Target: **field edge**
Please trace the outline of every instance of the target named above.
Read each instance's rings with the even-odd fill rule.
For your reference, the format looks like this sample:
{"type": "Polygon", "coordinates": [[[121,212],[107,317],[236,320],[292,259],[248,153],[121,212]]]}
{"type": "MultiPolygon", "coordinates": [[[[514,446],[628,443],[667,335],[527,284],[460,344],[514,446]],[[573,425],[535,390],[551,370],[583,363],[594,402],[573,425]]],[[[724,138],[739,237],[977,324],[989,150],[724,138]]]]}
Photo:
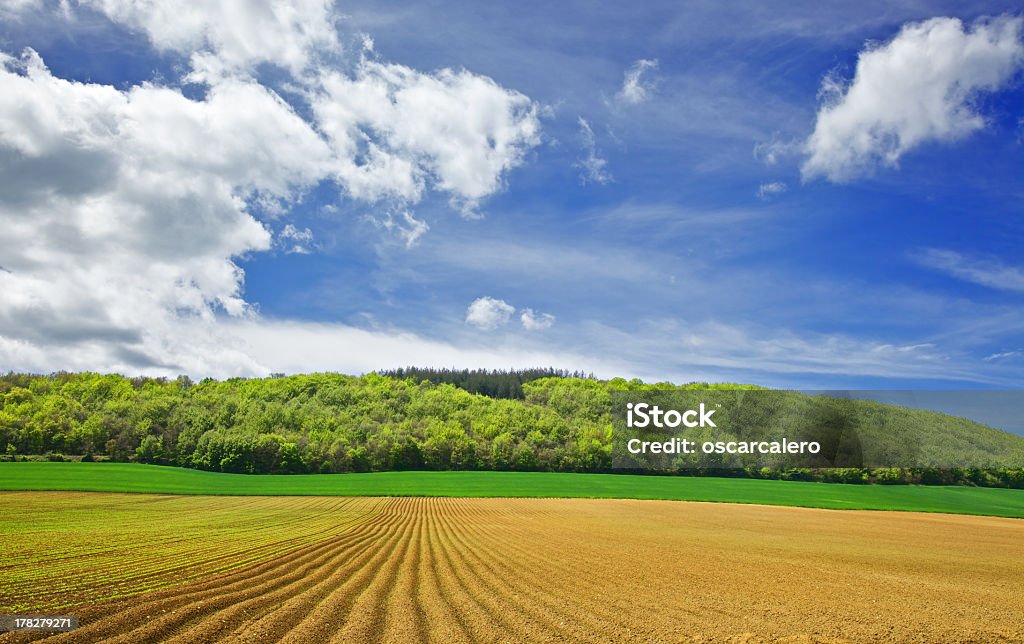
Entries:
{"type": "Polygon", "coordinates": [[[411,471],[346,474],[296,475],[252,475],[216,473],[174,467],[117,463],[0,463],[0,491],[67,491],[226,496],[339,496],[514,498],[594,498],[710,502],[834,509],[922,512],[1024,518],[1024,490],[943,486],[878,486],[732,478],[533,472],[447,471],[411,471]]]}

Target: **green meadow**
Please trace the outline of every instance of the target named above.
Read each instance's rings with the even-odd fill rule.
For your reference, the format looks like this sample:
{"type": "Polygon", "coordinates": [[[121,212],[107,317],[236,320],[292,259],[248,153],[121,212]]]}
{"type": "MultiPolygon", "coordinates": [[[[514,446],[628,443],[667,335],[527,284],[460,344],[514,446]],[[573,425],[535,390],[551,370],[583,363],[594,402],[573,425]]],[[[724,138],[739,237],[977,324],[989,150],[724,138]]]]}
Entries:
{"type": "Polygon", "coordinates": [[[934,512],[1024,518],[1024,490],[957,486],[853,485],[754,479],[533,472],[455,471],[428,472],[412,471],[326,475],[246,475],[209,472],[173,467],[117,463],[91,463],[30,462],[24,463],[0,463],[0,490],[48,490],[215,495],[523,497],[606,498],[653,499],[797,506],[820,508],[934,512]]]}

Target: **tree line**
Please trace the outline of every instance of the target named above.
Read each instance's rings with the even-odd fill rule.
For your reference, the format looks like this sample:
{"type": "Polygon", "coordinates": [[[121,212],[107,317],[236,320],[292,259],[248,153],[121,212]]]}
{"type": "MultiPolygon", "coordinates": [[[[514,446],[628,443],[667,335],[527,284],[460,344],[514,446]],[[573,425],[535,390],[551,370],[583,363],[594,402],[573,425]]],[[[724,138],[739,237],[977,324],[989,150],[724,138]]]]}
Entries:
{"type": "Polygon", "coordinates": [[[569,371],[550,367],[514,370],[461,369],[405,367],[391,370],[379,371],[381,375],[402,380],[411,379],[417,382],[426,381],[435,384],[450,384],[470,393],[483,395],[491,398],[524,399],[525,395],[523,388],[524,383],[545,378],[558,378],[595,379],[594,374],[587,374],[581,371],[569,371]]]}
{"type": "MultiPolygon", "coordinates": [[[[130,461],[239,473],[333,473],[399,470],[498,470],[592,472],[612,472],[612,391],[631,388],[730,389],[742,385],[693,383],[681,386],[617,379],[602,381],[543,370],[512,372],[401,370],[386,375],[373,373],[358,377],[327,373],[256,379],[207,380],[136,378],[92,373],[0,376],[0,448],[3,459],[68,459],[130,461]]],[[[682,470],[677,474],[756,477],[858,483],[961,484],[1024,487],[1024,469],[794,469],[748,468],[736,470],[682,470]]]]}

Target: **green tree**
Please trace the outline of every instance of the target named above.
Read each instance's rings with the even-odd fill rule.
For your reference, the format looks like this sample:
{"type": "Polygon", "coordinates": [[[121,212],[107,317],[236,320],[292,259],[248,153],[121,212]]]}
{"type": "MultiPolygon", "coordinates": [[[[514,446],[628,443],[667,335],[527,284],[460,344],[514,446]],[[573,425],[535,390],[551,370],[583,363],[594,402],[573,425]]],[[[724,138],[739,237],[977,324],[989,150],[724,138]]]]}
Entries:
{"type": "Polygon", "coordinates": [[[143,438],[135,451],[135,458],[138,462],[145,463],[159,463],[163,462],[164,454],[163,442],[156,436],[150,435],[143,438]]]}

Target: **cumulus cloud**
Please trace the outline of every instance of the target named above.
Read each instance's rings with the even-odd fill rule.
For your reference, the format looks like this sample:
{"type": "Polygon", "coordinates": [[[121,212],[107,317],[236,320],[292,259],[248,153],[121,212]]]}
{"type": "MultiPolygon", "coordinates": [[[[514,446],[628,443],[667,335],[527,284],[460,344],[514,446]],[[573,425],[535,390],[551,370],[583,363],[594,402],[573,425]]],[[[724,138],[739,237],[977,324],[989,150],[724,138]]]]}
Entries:
{"type": "Polygon", "coordinates": [[[520,316],[520,320],[524,328],[531,331],[548,329],[554,324],[556,320],[555,316],[547,313],[536,313],[533,309],[527,308],[522,311],[520,316]]]}
{"type": "Polygon", "coordinates": [[[614,179],[607,169],[607,160],[601,157],[597,148],[595,135],[589,123],[586,119],[579,117],[578,123],[585,156],[577,161],[575,165],[581,170],[580,179],[582,183],[592,183],[606,184],[614,179]]]}
{"type": "Polygon", "coordinates": [[[871,172],[877,165],[894,166],[906,152],[928,141],[948,142],[963,138],[986,125],[974,102],[975,96],[1002,88],[1024,62],[1024,43],[1020,40],[1024,18],[1004,16],[980,20],[967,28],[956,18],[938,18],[906,25],[892,41],[866,48],[859,56],[853,81],[847,83],[831,74],[822,85],[823,102],[814,131],[804,145],[807,157],[801,169],[804,179],[822,178],[841,183],[871,172]]]}
{"type": "MultiPolygon", "coordinates": [[[[330,155],[326,144],[275,94],[251,82],[230,82],[216,86],[203,101],[192,101],[173,90],[147,85],[123,91],[100,85],[71,82],[53,76],[33,51],[18,60],[5,55],[0,64],[0,216],[4,231],[0,248],[8,272],[0,273],[0,334],[6,339],[0,360],[15,368],[23,365],[15,358],[41,352],[97,352],[106,345],[111,360],[96,365],[120,365],[118,355],[146,365],[167,364],[208,349],[201,343],[178,345],[170,332],[179,319],[197,318],[211,323],[218,315],[241,316],[253,314],[242,293],[242,272],[233,259],[272,246],[269,231],[247,211],[246,199],[259,194],[282,196],[316,179],[330,155]]],[[[209,352],[210,361],[218,360],[220,349],[209,352]]]]}
{"type": "Polygon", "coordinates": [[[783,193],[788,190],[788,186],[783,182],[768,182],[760,184],[760,185],[756,194],[759,199],[766,200],[772,197],[783,193]]]}
{"type": "Polygon", "coordinates": [[[468,324],[487,331],[507,324],[516,309],[506,301],[485,296],[474,300],[467,309],[465,321],[468,324]]]}
{"type": "Polygon", "coordinates": [[[481,199],[501,189],[503,173],[521,163],[525,151],[539,142],[539,124],[536,105],[526,96],[499,86],[491,79],[464,71],[443,70],[429,75],[405,66],[362,59],[353,77],[339,72],[326,72],[311,103],[319,127],[340,159],[335,175],[355,198],[369,200],[395,198],[410,201],[418,200],[427,184],[452,196],[453,204],[472,217],[481,199]]]}
{"type": "Polygon", "coordinates": [[[972,258],[952,250],[940,249],[926,249],[912,255],[913,259],[923,266],[943,272],[958,279],[995,289],[1017,292],[1024,292],[1024,268],[1008,265],[997,259],[991,258],[972,258]]]}
{"type": "Polygon", "coordinates": [[[431,190],[446,194],[466,213],[502,186],[505,174],[539,138],[539,124],[530,99],[467,71],[426,73],[360,58],[348,75],[311,64],[320,55],[337,53],[328,3],[311,1],[239,3],[224,1],[184,6],[168,0],[81,1],[114,20],[145,32],[156,47],[215,61],[223,73],[204,75],[201,98],[188,98],[178,87],[147,83],[125,88],[66,80],[52,74],[38,54],[29,49],[19,58],[0,52],[0,258],[0,365],[36,371],[57,368],[233,374],[264,372],[254,354],[225,333],[226,320],[260,318],[245,296],[240,258],[278,246],[297,253],[314,249],[311,231],[283,222],[275,237],[261,215],[277,220],[313,186],[332,181],[350,199],[395,213],[390,226],[409,247],[429,228],[408,211],[431,190]],[[279,65],[291,78],[289,102],[248,71],[268,61],[279,65]]]}
{"type": "MultiPolygon", "coordinates": [[[[489,297],[480,297],[472,302],[467,310],[465,320],[467,324],[481,329],[490,330],[507,325],[516,310],[514,306],[505,301],[489,297]]],[[[555,316],[547,313],[539,313],[530,308],[525,308],[520,311],[519,319],[524,329],[531,331],[536,331],[550,328],[556,321],[555,316]]]]}
{"type": "Polygon", "coordinates": [[[111,20],[146,34],[155,47],[191,56],[196,73],[201,77],[216,76],[229,72],[248,70],[261,63],[270,63],[299,74],[316,55],[340,50],[333,17],[334,0],[249,0],[245,2],[234,0],[206,0],[186,5],[168,0],[77,0],[77,4],[103,13],[111,20]]]}
{"type": "Polygon", "coordinates": [[[650,59],[639,59],[625,72],[623,84],[615,99],[628,104],[638,104],[647,100],[654,88],[654,81],[650,79],[648,73],[658,68],[658,61],[650,59]]]}

